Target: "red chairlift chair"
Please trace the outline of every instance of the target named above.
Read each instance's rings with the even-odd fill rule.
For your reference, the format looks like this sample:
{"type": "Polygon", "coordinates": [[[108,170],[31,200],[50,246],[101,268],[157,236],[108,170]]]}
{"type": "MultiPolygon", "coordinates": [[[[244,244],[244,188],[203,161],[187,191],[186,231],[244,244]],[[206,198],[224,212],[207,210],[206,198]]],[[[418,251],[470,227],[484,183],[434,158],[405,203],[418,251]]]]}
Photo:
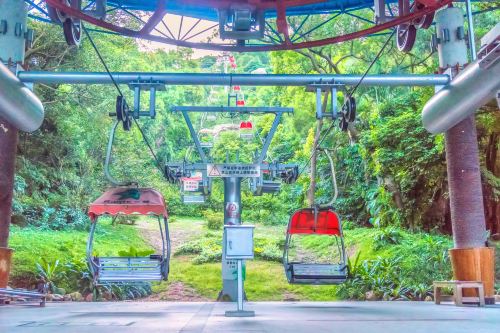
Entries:
{"type": "Polygon", "coordinates": [[[297,210],[291,217],[288,225],[283,260],[286,276],[289,283],[294,284],[313,284],[317,285],[338,284],[345,282],[348,274],[345,250],[341,225],[338,215],[330,208],[324,208],[316,207],[297,210]],[[327,235],[335,238],[338,254],[338,261],[330,263],[298,262],[289,262],[289,252],[291,245],[292,235],[327,235]]]}
{"type": "Polygon", "coordinates": [[[253,139],[253,126],[252,122],[248,121],[242,121],[240,124],[240,138],[247,140],[249,140],[253,139]]]}
{"type": "Polygon", "coordinates": [[[87,259],[94,281],[94,285],[139,282],[168,280],[170,256],[171,251],[168,224],[168,214],[163,197],[158,191],[148,188],[122,187],[116,187],[108,190],[89,206],[88,214],[92,222],[86,251],[87,259]],[[162,254],[156,254],[145,257],[102,257],[93,255],[93,244],[98,218],[104,215],[147,215],[157,217],[162,241],[162,254]]]}
{"type": "Polygon", "coordinates": [[[332,158],[327,149],[323,150],[330,163],[331,174],[334,191],[333,197],[327,205],[323,206],[316,205],[312,208],[308,208],[297,210],[291,217],[288,224],[283,259],[284,268],[288,282],[294,284],[339,284],[346,281],[348,274],[347,260],[341,224],[339,217],[333,210],[331,206],[336,200],[338,193],[334,163],[332,158]],[[298,262],[289,260],[289,252],[291,247],[292,235],[310,235],[335,237],[336,252],[331,253],[337,258],[336,262],[325,263],[311,262],[298,262]]]}

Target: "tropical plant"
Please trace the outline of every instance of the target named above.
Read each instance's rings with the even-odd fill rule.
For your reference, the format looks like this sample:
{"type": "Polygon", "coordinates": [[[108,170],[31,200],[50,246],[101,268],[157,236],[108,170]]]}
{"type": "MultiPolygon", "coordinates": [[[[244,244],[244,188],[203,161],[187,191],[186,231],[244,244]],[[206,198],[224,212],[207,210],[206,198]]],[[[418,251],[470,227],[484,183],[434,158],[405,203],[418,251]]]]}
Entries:
{"type": "Polygon", "coordinates": [[[41,258],[39,262],[36,262],[36,267],[39,277],[43,282],[47,284],[49,291],[53,293],[64,294],[64,290],[55,285],[60,282],[65,277],[65,273],[63,267],[59,263],[59,259],[52,262],[47,261],[45,258],[41,258]]]}

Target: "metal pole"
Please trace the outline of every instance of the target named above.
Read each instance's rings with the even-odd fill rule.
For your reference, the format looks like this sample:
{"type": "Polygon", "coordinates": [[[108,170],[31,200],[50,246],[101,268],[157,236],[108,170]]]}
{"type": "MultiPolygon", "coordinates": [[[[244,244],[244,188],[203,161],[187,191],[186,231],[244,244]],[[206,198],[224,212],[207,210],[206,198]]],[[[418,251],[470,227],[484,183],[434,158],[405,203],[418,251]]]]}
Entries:
{"type": "MultiPolygon", "coordinates": [[[[486,236],[486,231],[477,138],[474,116],[470,116],[457,124],[445,133],[445,144],[451,215],[454,245],[454,249],[450,250],[451,259],[455,280],[483,280],[485,284],[485,292],[488,296],[488,287],[484,279],[491,273],[483,271],[484,259],[486,236]]],[[[448,7],[436,13],[436,26],[439,42],[438,46],[439,64],[441,69],[450,69],[454,74],[467,63],[467,49],[464,38],[460,38],[459,30],[463,29],[464,20],[462,9],[455,7],[448,7]]]]}
{"type": "MultiPolygon", "coordinates": [[[[241,224],[241,178],[235,177],[230,177],[226,178],[223,178],[224,182],[224,224],[235,225],[241,224]]],[[[237,267],[238,263],[234,260],[225,260],[225,244],[223,244],[222,268],[223,288],[219,296],[219,300],[232,301],[238,299],[238,290],[239,290],[237,278],[234,273],[237,273],[237,267]]]]}
{"type": "Polygon", "coordinates": [[[475,40],[473,22],[473,16],[472,11],[471,0],[467,0],[465,1],[466,5],[466,8],[468,24],[468,32],[470,56],[471,61],[477,60],[477,56],[475,44],[475,40]]]}
{"type": "MultiPolygon", "coordinates": [[[[232,85],[249,86],[305,86],[320,82],[332,82],[345,85],[355,85],[361,80],[361,75],[310,75],[288,74],[213,74],[191,73],[159,73],[137,72],[116,72],[112,74],[115,81],[119,84],[126,84],[139,81],[157,82],[167,85],[191,85],[228,86],[232,85]]],[[[20,72],[18,76],[22,82],[29,83],[60,84],[112,84],[111,78],[107,73],[91,72],[30,72],[20,72]]],[[[360,85],[365,86],[441,86],[449,83],[449,77],[445,75],[429,75],[407,74],[405,75],[367,75],[360,85]]]]}
{"type": "Polygon", "coordinates": [[[240,259],[241,260],[237,260],[237,267],[238,273],[237,271],[238,278],[237,276],[237,281],[238,287],[237,285],[238,290],[237,303],[237,307],[238,311],[243,311],[243,286],[242,267],[242,260],[240,259]]]}

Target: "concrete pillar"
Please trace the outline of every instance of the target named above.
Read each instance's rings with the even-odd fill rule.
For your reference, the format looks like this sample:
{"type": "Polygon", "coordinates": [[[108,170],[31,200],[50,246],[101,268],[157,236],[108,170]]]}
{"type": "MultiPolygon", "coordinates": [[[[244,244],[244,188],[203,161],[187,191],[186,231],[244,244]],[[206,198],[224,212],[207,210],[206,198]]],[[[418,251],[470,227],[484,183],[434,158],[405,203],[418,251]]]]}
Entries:
{"type": "MultiPolygon", "coordinates": [[[[485,283],[486,295],[491,297],[493,286],[489,289],[490,277],[495,272],[488,272],[490,265],[485,262],[485,258],[491,258],[491,249],[485,248],[486,232],[477,137],[474,116],[470,116],[453,127],[445,133],[445,142],[452,225],[454,248],[450,252],[455,280],[481,280],[485,283]]],[[[460,8],[448,7],[436,13],[436,26],[438,41],[439,64],[441,71],[451,70],[453,77],[467,62],[467,49],[465,41],[463,12],[460,8]]]]}
{"type": "MultiPolygon", "coordinates": [[[[17,142],[18,136],[17,130],[2,118],[0,118],[0,288],[6,286],[10,270],[11,249],[7,249],[8,244],[9,228],[11,220],[13,188],[17,142]]],[[[0,0],[0,61],[4,62],[15,73],[17,65],[24,63],[25,39],[24,35],[26,30],[27,13],[24,1],[14,0],[0,0]]]]}
{"type": "MultiPolygon", "coordinates": [[[[231,177],[227,178],[223,178],[224,184],[224,224],[235,225],[241,224],[241,178],[235,177],[231,177]]],[[[235,274],[237,271],[237,260],[225,260],[225,245],[223,242],[222,257],[222,272],[223,288],[218,298],[220,301],[237,301],[238,293],[237,275],[235,274]]]]}

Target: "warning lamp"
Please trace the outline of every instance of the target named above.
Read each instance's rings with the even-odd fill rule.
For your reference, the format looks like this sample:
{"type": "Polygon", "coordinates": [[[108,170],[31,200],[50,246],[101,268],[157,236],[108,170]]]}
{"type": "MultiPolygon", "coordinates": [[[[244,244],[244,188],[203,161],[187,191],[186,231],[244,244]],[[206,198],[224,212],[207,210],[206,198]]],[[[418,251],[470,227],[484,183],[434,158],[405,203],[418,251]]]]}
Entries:
{"type": "Polygon", "coordinates": [[[233,86],[233,91],[241,91],[241,87],[239,86],[233,86]]]}
{"type": "Polygon", "coordinates": [[[243,100],[237,100],[236,103],[237,106],[244,106],[245,105],[245,101],[243,100]]]}

